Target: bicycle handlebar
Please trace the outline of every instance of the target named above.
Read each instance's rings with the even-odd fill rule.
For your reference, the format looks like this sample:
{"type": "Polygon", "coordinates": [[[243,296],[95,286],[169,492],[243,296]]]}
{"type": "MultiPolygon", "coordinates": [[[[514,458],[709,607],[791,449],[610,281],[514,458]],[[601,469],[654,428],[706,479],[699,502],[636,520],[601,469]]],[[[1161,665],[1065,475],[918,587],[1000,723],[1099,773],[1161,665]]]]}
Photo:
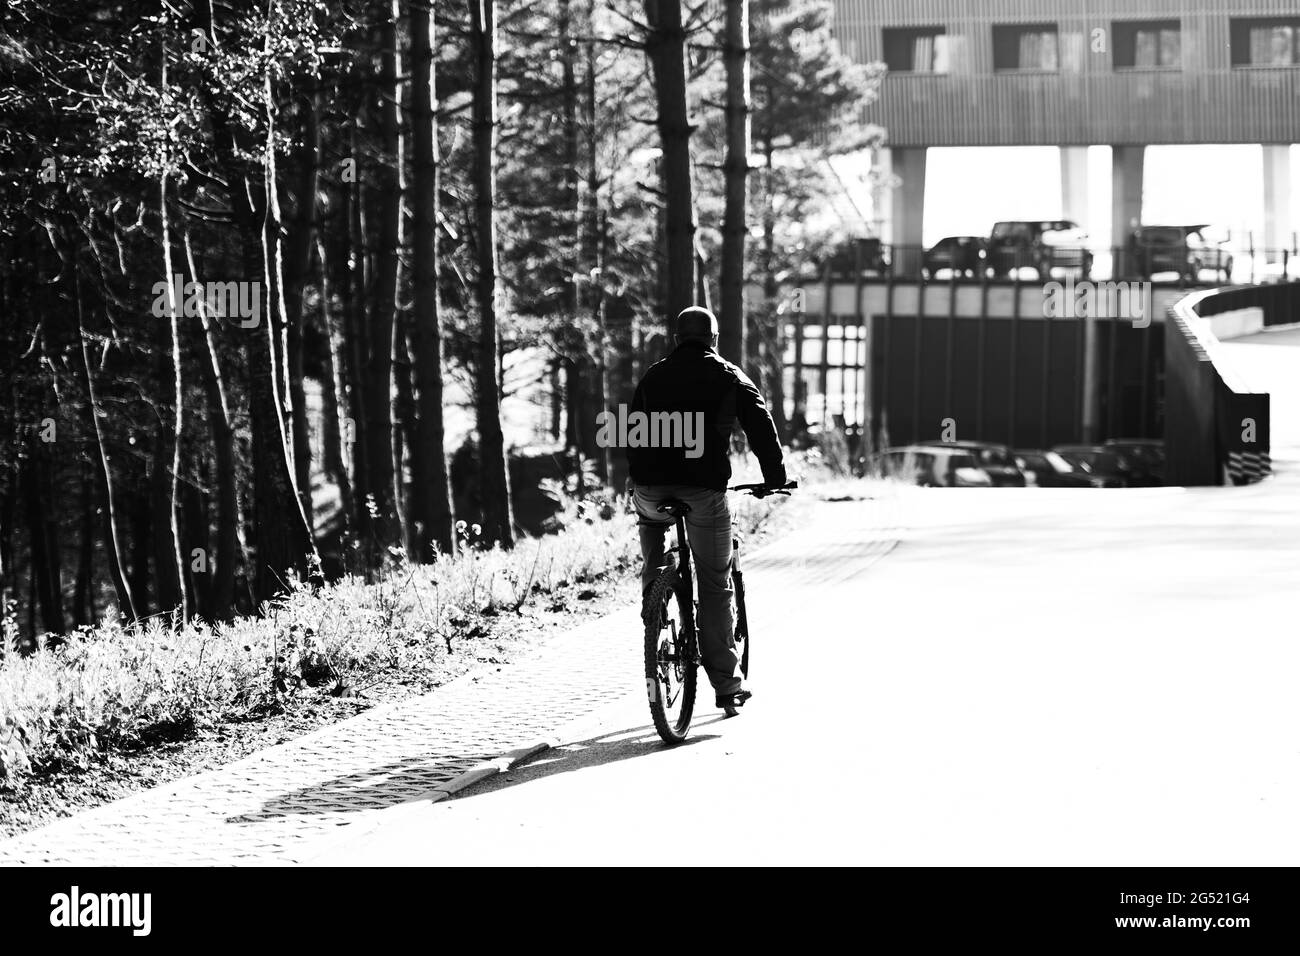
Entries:
{"type": "Polygon", "coordinates": [[[747,492],[757,498],[761,498],[774,494],[780,494],[789,495],[791,490],[799,487],[797,481],[791,480],[779,488],[760,483],[736,485],[727,489],[730,491],[747,492]]]}

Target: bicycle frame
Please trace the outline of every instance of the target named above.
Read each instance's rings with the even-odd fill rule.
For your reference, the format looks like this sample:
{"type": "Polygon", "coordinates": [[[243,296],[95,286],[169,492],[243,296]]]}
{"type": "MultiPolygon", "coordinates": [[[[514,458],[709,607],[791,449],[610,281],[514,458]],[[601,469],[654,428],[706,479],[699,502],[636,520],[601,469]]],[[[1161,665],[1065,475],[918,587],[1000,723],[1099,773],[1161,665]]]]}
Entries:
{"type": "Polygon", "coordinates": [[[749,668],[749,651],[748,630],[744,580],[740,564],[740,539],[737,535],[733,539],[732,566],[732,579],[736,605],[736,620],[735,641],[739,643],[744,642],[740,665],[742,676],[747,679],[749,668]]]}
{"type": "MultiPolygon", "coordinates": [[[[692,557],[685,525],[684,515],[676,515],[675,520],[676,546],[665,549],[665,553],[675,553],[679,554],[677,566],[679,600],[684,598],[690,602],[691,614],[690,627],[693,638],[697,638],[695,618],[696,601],[691,561],[692,557]]],[[[694,645],[698,648],[697,640],[693,640],[694,645]]]]}

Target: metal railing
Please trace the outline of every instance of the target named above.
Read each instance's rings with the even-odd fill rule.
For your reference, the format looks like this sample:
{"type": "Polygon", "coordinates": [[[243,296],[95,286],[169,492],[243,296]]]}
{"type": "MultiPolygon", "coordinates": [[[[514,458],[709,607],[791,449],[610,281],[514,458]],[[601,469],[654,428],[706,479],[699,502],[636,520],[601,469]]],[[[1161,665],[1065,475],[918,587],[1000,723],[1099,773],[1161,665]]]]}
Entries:
{"type": "Polygon", "coordinates": [[[857,278],[936,281],[952,283],[1042,281],[1068,276],[1098,280],[1148,280],[1158,285],[1182,288],[1199,288],[1221,285],[1287,282],[1300,277],[1300,255],[1295,237],[1289,247],[1257,247],[1250,235],[1244,242],[1216,244],[1211,246],[1119,247],[1101,245],[985,247],[952,255],[937,254],[934,247],[884,243],[860,238],[806,271],[805,280],[823,280],[828,272],[831,281],[852,281],[857,278]]]}

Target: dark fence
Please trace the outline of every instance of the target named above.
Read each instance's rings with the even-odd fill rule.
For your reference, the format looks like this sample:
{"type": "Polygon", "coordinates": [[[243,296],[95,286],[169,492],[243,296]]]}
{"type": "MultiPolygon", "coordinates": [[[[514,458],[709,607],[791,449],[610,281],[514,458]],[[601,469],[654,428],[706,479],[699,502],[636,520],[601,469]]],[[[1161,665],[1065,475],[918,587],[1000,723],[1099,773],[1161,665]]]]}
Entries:
{"type": "Polygon", "coordinates": [[[1260,308],[1265,326],[1300,322],[1300,283],[1292,282],[1261,286],[1231,288],[1190,295],[1169,307],[1165,339],[1166,372],[1165,433],[1168,484],[1182,485],[1246,484],[1259,480],[1270,472],[1270,405],[1268,393],[1250,391],[1220,359],[1217,339],[1206,320],[1213,316],[1248,308],[1260,308]]]}
{"type": "MultiPolygon", "coordinates": [[[[854,442],[861,434],[868,450],[937,438],[950,418],[962,437],[1029,448],[1120,438],[1161,438],[1165,304],[1180,298],[1179,290],[1156,287],[1143,308],[1160,311],[1143,322],[1112,316],[1085,317],[1048,311],[1044,282],[1021,278],[964,283],[951,279],[858,277],[856,283],[835,282],[827,275],[820,284],[801,287],[808,295],[807,312],[792,312],[783,332],[785,417],[793,423],[842,423],[854,442]]],[[[783,291],[787,301],[801,288],[783,291]]]]}

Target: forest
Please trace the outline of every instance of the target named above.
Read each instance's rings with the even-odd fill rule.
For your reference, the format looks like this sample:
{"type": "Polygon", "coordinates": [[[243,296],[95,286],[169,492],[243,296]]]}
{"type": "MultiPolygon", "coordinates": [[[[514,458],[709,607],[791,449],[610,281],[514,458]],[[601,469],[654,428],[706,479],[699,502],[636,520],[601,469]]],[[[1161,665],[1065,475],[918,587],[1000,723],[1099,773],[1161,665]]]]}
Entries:
{"type": "Polygon", "coordinates": [[[641,370],[667,353],[670,316],[698,301],[720,316],[722,355],[746,368],[768,397],[786,439],[782,283],[846,236],[828,217],[827,157],[878,147],[884,132],[863,120],[884,71],[851,62],[835,45],[830,0],[439,0],[432,2],[8,0],[0,17],[0,613],[7,648],[104,620],[224,621],[256,612],[292,583],[371,574],[391,560],[432,563],[463,548],[511,548],[521,536],[544,532],[535,504],[546,482],[575,497],[617,494],[626,480],[622,456],[596,443],[597,416],[628,397],[641,370]]]}

